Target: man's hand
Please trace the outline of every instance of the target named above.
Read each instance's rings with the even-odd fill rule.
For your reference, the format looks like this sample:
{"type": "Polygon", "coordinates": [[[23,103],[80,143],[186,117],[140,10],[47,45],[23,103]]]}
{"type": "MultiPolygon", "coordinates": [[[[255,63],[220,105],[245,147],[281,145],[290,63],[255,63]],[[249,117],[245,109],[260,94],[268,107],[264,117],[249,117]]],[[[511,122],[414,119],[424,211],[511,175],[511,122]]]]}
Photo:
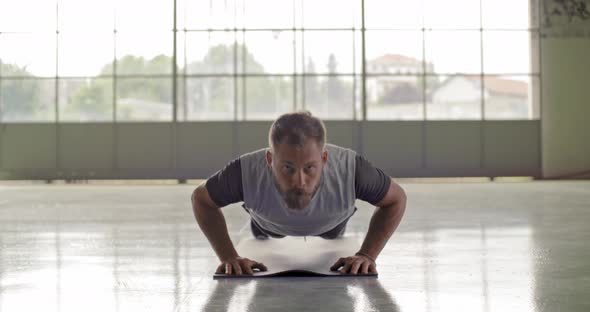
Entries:
{"type": "Polygon", "coordinates": [[[216,271],[217,274],[236,275],[251,275],[254,273],[254,269],[258,269],[260,271],[267,271],[267,267],[262,263],[251,260],[247,258],[243,258],[238,256],[223,261],[218,267],[216,271]]]}
{"type": "Polygon", "coordinates": [[[339,258],[335,264],[329,269],[332,271],[338,271],[344,274],[362,274],[377,273],[376,264],[373,260],[366,256],[360,255],[356,255],[344,258],[339,258]]]}

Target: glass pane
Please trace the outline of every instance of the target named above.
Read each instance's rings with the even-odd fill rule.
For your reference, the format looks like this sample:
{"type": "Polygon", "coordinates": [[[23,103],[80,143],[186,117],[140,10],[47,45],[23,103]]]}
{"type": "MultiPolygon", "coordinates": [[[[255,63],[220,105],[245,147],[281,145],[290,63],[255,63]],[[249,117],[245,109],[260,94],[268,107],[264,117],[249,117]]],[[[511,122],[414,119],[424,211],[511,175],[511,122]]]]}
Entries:
{"type": "Polygon", "coordinates": [[[481,81],[480,76],[464,76],[458,75],[456,76],[431,76],[426,82],[427,93],[426,110],[427,120],[441,119],[455,120],[462,119],[477,120],[481,119],[481,81]]]}
{"type": "Polygon", "coordinates": [[[288,28],[289,29],[294,27],[294,5],[293,0],[249,0],[238,3],[237,11],[239,14],[237,23],[238,27],[265,29],[284,29],[288,28]]]}
{"type": "Polygon", "coordinates": [[[0,75],[5,76],[16,76],[25,77],[29,76],[48,77],[55,77],[56,73],[56,35],[48,33],[46,34],[0,34],[0,60],[3,65],[1,69],[0,75]]]}
{"type": "Polygon", "coordinates": [[[116,48],[117,52],[117,74],[172,74],[172,49],[173,41],[172,32],[156,33],[143,32],[141,33],[117,33],[117,44],[116,48]]]}
{"type": "Polygon", "coordinates": [[[538,78],[530,76],[484,76],[485,119],[532,119],[538,116],[539,108],[534,102],[538,96],[533,90],[537,89],[533,84],[538,84],[538,78]]]}
{"type": "Polygon", "coordinates": [[[116,3],[116,29],[121,30],[130,31],[128,30],[141,31],[154,30],[156,31],[173,30],[173,1],[152,0],[148,1],[142,0],[118,0],[116,3]]]}
{"type": "Polygon", "coordinates": [[[310,111],[316,116],[326,119],[352,119],[353,115],[354,87],[352,76],[313,76],[311,77],[305,77],[304,93],[305,97],[305,109],[310,111]]]}
{"type": "MultiPolygon", "coordinates": [[[[295,73],[302,73],[306,70],[306,66],[309,62],[309,57],[305,53],[304,49],[306,48],[304,43],[304,39],[305,31],[296,31],[294,34],[295,37],[294,41],[294,48],[295,73]]],[[[296,84],[300,84],[303,82],[297,81],[296,84]]],[[[315,68],[315,62],[313,65],[315,68]]]]}
{"type": "Polygon", "coordinates": [[[179,85],[179,113],[179,120],[233,120],[234,112],[234,78],[185,78],[179,85]]]}
{"type": "Polygon", "coordinates": [[[168,78],[119,78],[117,81],[117,120],[124,121],[172,121],[172,77],[168,78]]]}
{"type": "Polygon", "coordinates": [[[487,31],[483,33],[484,55],[483,54],[484,65],[484,73],[526,73],[531,73],[531,33],[527,31],[487,31]]]}
{"type": "Polygon", "coordinates": [[[388,0],[365,0],[365,26],[370,29],[380,28],[413,29],[421,29],[423,26],[423,1],[388,0]]]}
{"type": "Polygon", "coordinates": [[[293,110],[293,80],[289,77],[249,77],[245,78],[245,93],[246,101],[245,106],[246,114],[246,118],[250,120],[271,120],[277,118],[279,115],[293,110]]]}
{"type": "Polygon", "coordinates": [[[87,78],[85,79],[60,79],[59,84],[59,103],[60,121],[112,121],[113,115],[113,82],[112,78],[87,78]]]}
{"type": "Polygon", "coordinates": [[[247,103],[246,102],[246,79],[244,78],[237,78],[237,97],[236,95],[237,101],[237,120],[246,120],[246,107],[247,103]]]}
{"type": "Polygon", "coordinates": [[[246,51],[240,51],[240,65],[243,64],[243,58],[246,58],[245,73],[264,73],[281,74],[291,73],[295,70],[294,66],[293,35],[293,31],[258,31],[254,32],[245,32],[246,51]]]}
{"type": "Polygon", "coordinates": [[[481,40],[479,31],[428,31],[425,35],[426,53],[427,61],[432,64],[432,68],[427,68],[427,72],[442,73],[481,73],[481,40]]]}
{"type": "Polygon", "coordinates": [[[367,120],[423,120],[423,99],[424,95],[423,86],[423,76],[380,76],[368,78],[366,82],[367,95],[367,120]]]}
{"type": "Polygon", "coordinates": [[[353,119],[356,120],[363,120],[363,108],[362,89],[361,91],[362,85],[362,77],[363,76],[359,75],[354,76],[355,80],[356,87],[354,91],[354,114],[353,119]]]}
{"type": "Polygon", "coordinates": [[[530,39],[529,55],[530,59],[530,72],[534,74],[540,74],[541,70],[541,57],[540,36],[539,32],[533,31],[529,33],[531,34],[530,39]]]}
{"type": "Polygon", "coordinates": [[[531,18],[530,9],[530,0],[482,0],[482,20],[484,28],[493,28],[526,29],[530,27],[534,27],[537,25],[531,25],[531,21],[536,19],[531,18]]]}
{"type": "Polygon", "coordinates": [[[4,78],[0,80],[0,112],[1,120],[5,122],[47,121],[55,121],[55,79],[12,79],[4,78]]]}
{"type": "Polygon", "coordinates": [[[360,27],[361,23],[361,2],[357,0],[323,0],[321,1],[305,0],[302,2],[301,17],[303,28],[351,28],[354,26],[360,27]],[[326,13],[329,12],[329,17],[327,18],[326,13]]]}
{"type": "Polygon", "coordinates": [[[179,55],[184,55],[183,65],[186,61],[187,66],[186,70],[187,74],[207,74],[211,73],[220,74],[230,74],[234,72],[234,50],[235,32],[186,32],[186,47],[179,47],[179,55]]]}
{"type": "Polygon", "coordinates": [[[114,19],[115,12],[113,0],[103,0],[99,1],[91,0],[59,0],[59,29],[69,31],[82,31],[86,30],[99,31],[111,31],[115,28],[114,19]]]}
{"type": "Polygon", "coordinates": [[[304,105],[303,103],[305,96],[305,79],[309,76],[296,76],[298,77],[294,77],[294,101],[293,110],[299,110],[303,109],[304,105]]]}
{"type": "MultiPolygon", "coordinates": [[[[354,41],[353,43],[354,47],[353,62],[354,70],[355,74],[361,74],[362,72],[362,68],[364,60],[363,59],[363,52],[362,54],[363,48],[363,39],[362,32],[360,31],[355,31],[354,34],[354,41]]],[[[365,54],[366,52],[366,46],[365,48],[365,54]]],[[[365,57],[367,57],[366,54],[365,57]]]]}
{"type": "Polygon", "coordinates": [[[234,28],[235,23],[234,19],[235,9],[235,1],[231,0],[218,1],[204,0],[177,0],[177,9],[178,13],[177,18],[177,29],[221,29],[234,28]]]}
{"type": "Polygon", "coordinates": [[[434,0],[424,0],[425,12],[425,28],[442,29],[480,29],[480,0],[450,0],[446,1],[434,0]]]}
{"type": "Polygon", "coordinates": [[[423,72],[423,40],[421,31],[366,31],[366,52],[367,60],[366,69],[368,73],[408,74],[418,74],[423,72]]]}
{"type": "Polygon", "coordinates": [[[345,73],[349,74],[353,73],[353,35],[352,31],[306,31],[304,34],[304,54],[306,62],[304,72],[309,73],[345,73]],[[330,41],[330,45],[325,43],[330,41]]]}
{"type": "Polygon", "coordinates": [[[21,0],[17,1],[5,0],[0,0],[0,32],[27,32],[36,31],[51,32],[55,35],[57,13],[56,15],[57,2],[54,0],[21,0]]]}
{"type": "Polygon", "coordinates": [[[71,34],[73,33],[60,32],[59,37],[59,55],[58,72],[59,76],[85,76],[108,75],[112,74],[114,54],[114,36],[112,32],[90,33],[81,33],[71,34]]]}

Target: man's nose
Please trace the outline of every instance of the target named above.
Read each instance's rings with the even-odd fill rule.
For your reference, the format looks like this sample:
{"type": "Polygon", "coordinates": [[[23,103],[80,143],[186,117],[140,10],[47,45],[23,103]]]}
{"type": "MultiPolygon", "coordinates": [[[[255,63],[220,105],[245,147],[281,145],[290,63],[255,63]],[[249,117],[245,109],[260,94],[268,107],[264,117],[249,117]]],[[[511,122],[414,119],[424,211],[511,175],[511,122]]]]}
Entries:
{"type": "Polygon", "coordinates": [[[306,184],[306,176],[300,169],[296,175],[296,186],[299,188],[303,188],[306,184]]]}

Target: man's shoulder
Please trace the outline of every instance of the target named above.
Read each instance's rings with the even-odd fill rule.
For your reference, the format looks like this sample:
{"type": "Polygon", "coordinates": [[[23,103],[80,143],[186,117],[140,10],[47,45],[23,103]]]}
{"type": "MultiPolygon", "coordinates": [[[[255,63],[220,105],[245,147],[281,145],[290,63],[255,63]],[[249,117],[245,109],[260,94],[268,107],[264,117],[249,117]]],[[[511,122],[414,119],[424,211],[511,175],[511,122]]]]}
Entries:
{"type": "Polygon", "coordinates": [[[268,150],[268,148],[262,148],[240,155],[239,157],[241,164],[242,171],[247,174],[250,174],[260,172],[260,173],[265,172],[267,168],[266,157],[266,153],[268,150]]]}
{"type": "Polygon", "coordinates": [[[265,154],[268,149],[268,147],[263,147],[265,148],[261,148],[244,153],[239,156],[241,158],[246,157],[250,157],[260,155],[265,155],[265,154]]]}
{"type": "Polygon", "coordinates": [[[240,155],[239,158],[241,162],[246,162],[252,164],[258,163],[264,160],[265,160],[266,154],[268,148],[262,148],[255,150],[240,155]]]}
{"type": "Polygon", "coordinates": [[[325,146],[326,150],[327,150],[329,155],[331,154],[332,156],[337,155],[356,156],[357,152],[352,149],[345,147],[344,147],[329,143],[328,142],[325,146]]]}
{"type": "MultiPolygon", "coordinates": [[[[266,159],[265,161],[266,153],[269,148],[265,147],[248,152],[240,155],[238,159],[242,162],[248,162],[252,165],[263,163],[261,164],[266,164],[266,159]]],[[[336,158],[348,156],[356,157],[358,155],[356,151],[350,148],[345,147],[330,143],[326,143],[325,147],[329,154],[334,157],[337,156],[336,158]]]]}

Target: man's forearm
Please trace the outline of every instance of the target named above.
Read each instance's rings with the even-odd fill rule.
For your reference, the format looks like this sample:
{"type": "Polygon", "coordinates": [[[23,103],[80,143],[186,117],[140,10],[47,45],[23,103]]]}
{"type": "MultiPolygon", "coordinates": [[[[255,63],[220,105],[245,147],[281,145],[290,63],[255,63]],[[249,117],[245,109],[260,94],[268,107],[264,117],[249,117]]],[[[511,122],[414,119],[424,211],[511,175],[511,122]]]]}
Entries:
{"type": "Polygon", "coordinates": [[[201,203],[193,202],[193,211],[198,224],[210,243],[212,247],[221,261],[222,261],[239,256],[233,245],[229,236],[225,219],[220,209],[218,208],[206,207],[201,203]]]}
{"type": "Polygon", "coordinates": [[[374,259],[378,256],[391,236],[395,231],[401,221],[402,217],[404,213],[406,204],[404,199],[395,203],[390,206],[382,207],[377,207],[371,219],[366,237],[361,247],[360,252],[370,256],[374,259]]]}

